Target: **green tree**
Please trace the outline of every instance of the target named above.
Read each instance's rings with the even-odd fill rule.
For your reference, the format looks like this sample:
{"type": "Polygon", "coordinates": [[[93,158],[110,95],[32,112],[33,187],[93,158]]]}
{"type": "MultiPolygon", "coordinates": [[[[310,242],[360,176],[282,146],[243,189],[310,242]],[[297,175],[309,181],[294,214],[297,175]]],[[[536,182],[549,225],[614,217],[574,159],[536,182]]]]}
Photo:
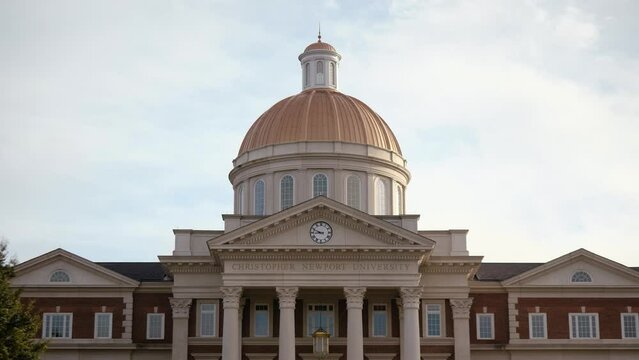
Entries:
{"type": "Polygon", "coordinates": [[[40,318],[33,312],[32,304],[23,302],[20,298],[20,291],[10,287],[10,280],[14,275],[15,260],[7,258],[7,244],[5,240],[0,240],[0,360],[24,360],[39,359],[40,354],[46,349],[46,344],[41,341],[34,341],[35,336],[40,327],[40,318]]]}

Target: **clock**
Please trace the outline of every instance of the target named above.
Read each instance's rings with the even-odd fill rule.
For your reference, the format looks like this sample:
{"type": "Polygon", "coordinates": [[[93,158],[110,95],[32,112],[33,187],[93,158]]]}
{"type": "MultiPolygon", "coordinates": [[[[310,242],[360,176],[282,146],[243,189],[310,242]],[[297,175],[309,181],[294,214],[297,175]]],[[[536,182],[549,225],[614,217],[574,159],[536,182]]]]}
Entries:
{"type": "Polygon", "coordinates": [[[311,225],[310,230],[310,237],[315,243],[319,244],[323,244],[328,242],[332,237],[332,227],[326,222],[322,221],[318,221],[311,225]]]}

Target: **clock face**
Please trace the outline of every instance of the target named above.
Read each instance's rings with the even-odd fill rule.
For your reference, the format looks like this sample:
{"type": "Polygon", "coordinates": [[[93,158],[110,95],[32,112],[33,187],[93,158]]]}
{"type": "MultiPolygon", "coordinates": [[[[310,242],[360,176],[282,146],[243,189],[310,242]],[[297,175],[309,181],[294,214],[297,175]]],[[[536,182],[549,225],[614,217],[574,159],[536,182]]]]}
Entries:
{"type": "Polygon", "coordinates": [[[332,227],[326,222],[322,221],[318,221],[313,224],[310,228],[310,237],[314,242],[319,244],[323,244],[329,241],[332,237],[332,227]]]}

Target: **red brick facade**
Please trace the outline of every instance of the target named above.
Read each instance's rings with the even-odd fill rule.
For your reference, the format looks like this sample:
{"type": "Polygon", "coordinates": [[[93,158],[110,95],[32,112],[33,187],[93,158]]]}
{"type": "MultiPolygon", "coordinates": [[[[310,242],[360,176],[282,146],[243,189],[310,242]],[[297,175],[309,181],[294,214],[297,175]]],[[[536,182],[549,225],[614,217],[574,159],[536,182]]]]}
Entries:
{"type": "Polygon", "coordinates": [[[473,302],[470,315],[470,335],[472,344],[506,344],[509,340],[508,313],[508,295],[504,293],[485,294],[471,293],[469,296],[473,298],[473,302]],[[494,314],[494,340],[481,340],[477,339],[477,330],[476,315],[484,312],[484,307],[486,307],[486,313],[490,313],[494,314]]]}
{"type": "Polygon", "coordinates": [[[172,343],[172,310],[169,301],[171,294],[167,293],[135,293],[133,297],[134,298],[133,309],[133,343],[172,343]],[[147,314],[155,312],[155,307],[157,307],[157,312],[165,314],[164,340],[150,340],[146,338],[146,330],[147,314]]]}

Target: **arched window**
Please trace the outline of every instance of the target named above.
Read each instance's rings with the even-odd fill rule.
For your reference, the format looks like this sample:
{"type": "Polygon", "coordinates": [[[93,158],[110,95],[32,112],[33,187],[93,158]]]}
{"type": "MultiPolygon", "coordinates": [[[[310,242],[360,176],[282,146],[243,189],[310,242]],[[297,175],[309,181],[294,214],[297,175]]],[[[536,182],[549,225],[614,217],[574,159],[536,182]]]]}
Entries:
{"type": "Polygon", "coordinates": [[[586,272],[581,270],[574,272],[571,278],[571,282],[576,283],[588,283],[592,282],[591,276],[586,272]]]}
{"type": "Polygon", "coordinates": [[[265,215],[265,185],[263,180],[259,180],[255,183],[254,194],[254,209],[255,215],[259,215],[261,216],[265,215]]]}
{"type": "Polygon", "coordinates": [[[326,175],[322,174],[316,174],[313,178],[313,197],[320,196],[327,196],[328,192],[328,180],[326,175]]]}
{"type": "Polygon", "coordinates": [[[329,77],[330,85],[332,85],[334,86],[336,82],[335,79],[335,63],[331,62],[330,61],[329,68],[329,77]]]}
{"type": "Polygon", "coordinates": [[[395,201],[396,207],[396,213],[397,215],[401,215],[403,212],[403,201],[402,190],[401,186],[397,186],[396,191],[396,197],[395,201]]]}
{"type": "Polygon", "coordinates": [[[287,209],[293,205],[293,196],[294,184],[292,176],[286,174],[281,180],[280,188],[281,204],[281,210],[287,209]]]}
{"type": "Polygon", "coordinates": [[[347,178],[347,205],[360,210],[360,198],[361,194],[360,185],[360,177],[352,175],[347,178]]]}
{"type": "Polygon", "coordinates": [[[316,66],[316,83],[319,84],[324,84],[324,66],[322,61],[317,61],[316,66]]]}
{"type": "Polygon", "coordinates": [[[70,282],[70,278],[68,274],[63,270],[56,270],[51,274],[49,282],[70,282]]]}
{"type": "Polygon", "coordinates": [[[386,185],[383,180],[377,178],[375,186],[375,203],[376,215],[387,215],[386,192],[386,185]]]}
{"type": "Polygon", "coordinates": [[[305,85],[308,86],[310,85],[310,64],[308,63],[306,63],[305,68],[305,85]]]}

